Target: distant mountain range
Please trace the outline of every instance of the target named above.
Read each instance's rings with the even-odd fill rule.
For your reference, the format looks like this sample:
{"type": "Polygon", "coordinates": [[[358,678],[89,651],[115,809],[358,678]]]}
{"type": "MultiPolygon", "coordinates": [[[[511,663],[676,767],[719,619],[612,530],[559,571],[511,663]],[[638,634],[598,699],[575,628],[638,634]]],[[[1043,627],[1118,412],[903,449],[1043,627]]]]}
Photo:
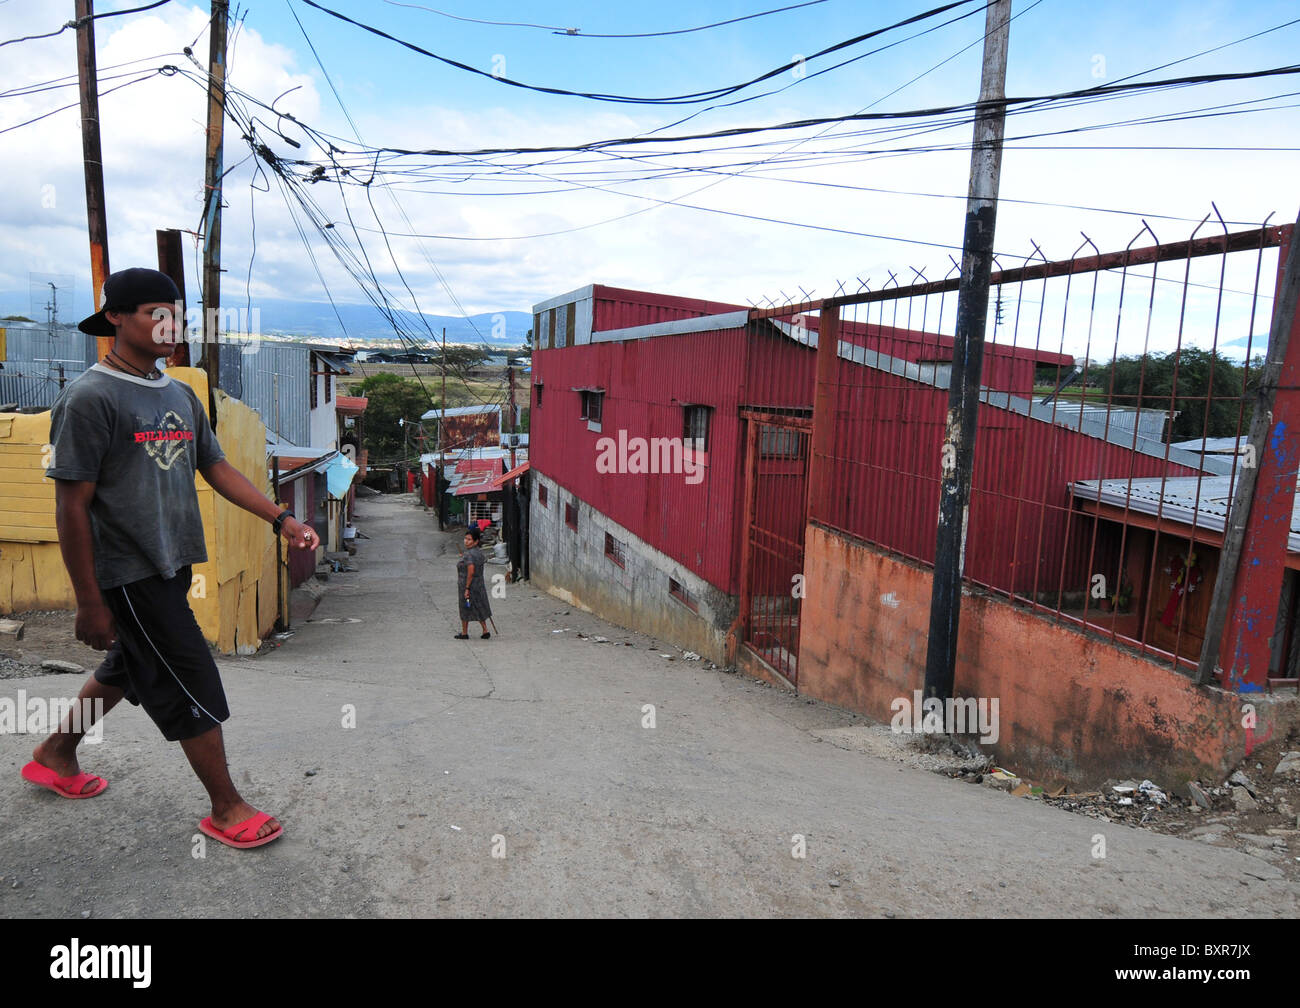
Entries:
{"type": "MultiPolygon", "coordinates": [[[[372,305],[337,304],[338,315],[329,304],[287,300],[262,300],[253,303],[260,313],[260,331],[269,335],[290,335],[321,342],[379,342],[396,344],[399,338],[392,326],[372,305]]],[[[519,311],[503,311],[464,317],[423,314],[423,325],[414,313],[399,313],[398,317],[407,333],[420,342],[427,343],[432,332],[434,341],[440,340],[444,326],[448,343],[485,343],[494,348],[514,348],[524,343],[532,322],[531,314],[519,311]]],[[[243,302],[237,299],[226,307],[243,309],[243,302]]]]}
{"type": "MultiPolygon", "coordinates": [[[[378,342],[398,346],[399,338],[392,325],[370,304],[337,304],[337,312],[327,303],[277,299],[254,300],[251,307],[257,314],[251,327],[243,317],[247,303],[240,297],[231,297],[222,305],[227,329],[236,325],[268,335],[291,336],[307,341],[342,344],[378,342]]],[[[422,323],[414,313],[400,312],[398,316],[408,334],[421,343],[440,340],[444,326],[448,343],[467,344],[485,343],[495,349],[513,349],[524,343],[532,322],[532,316],[523,311],[501,311],[465,317],[424,314],[422,323]]],[[[0,306],[16,302],[20,307],[0,313],[29,315],[16,297],[0,298],[0,306]]],[[[60,321],[73,327],[81,315],[60,311],[60,321]]]]}

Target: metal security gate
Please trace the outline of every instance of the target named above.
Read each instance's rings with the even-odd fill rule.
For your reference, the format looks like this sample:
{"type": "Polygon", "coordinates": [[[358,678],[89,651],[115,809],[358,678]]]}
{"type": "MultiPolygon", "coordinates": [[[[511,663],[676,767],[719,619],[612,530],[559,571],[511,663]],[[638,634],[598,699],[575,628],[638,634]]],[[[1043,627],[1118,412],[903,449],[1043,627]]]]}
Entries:
{"type": "Polygon", "coordinates": [[[803,581],[804,541],[807,520],[808,462],[810,454],[811,418],[745,409],[740,412],[748,424],[745,472],[745,533],[742,543],[741,595],[741,641],[747,649],[796,687],[803,581]]]}

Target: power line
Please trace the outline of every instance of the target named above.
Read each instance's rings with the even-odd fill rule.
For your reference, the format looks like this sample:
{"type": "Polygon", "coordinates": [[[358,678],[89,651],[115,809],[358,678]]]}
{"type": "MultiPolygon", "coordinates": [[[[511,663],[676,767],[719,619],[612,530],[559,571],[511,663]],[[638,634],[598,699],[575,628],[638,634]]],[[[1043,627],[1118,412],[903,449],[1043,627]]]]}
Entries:
{"type": "Polygon", "coordinates": [[[11,39],[0,42],[0,47],[20,42],[54,37],[69,29],[76,29],[82,24],[105,18],[124,15],[146,11],[162,6],[171,0],[157,0],[153,3],[134,8],[118,11],[112,11],[95,14],[79,19],[70,20],[55,31],[43,34],[11,39]]]}
{"type": "Polygon", "coordinates": [[[660,37],[693,33],[824,3],[828,0],[814,0],[690,28],[653,32],[608,34],[585,32],[577,28],[524,23],[502,22],[465,17],[417,4],[401,3],[396,0],[385,0],[392,6],[420,9],[459,21],[494,26],[532,28],[548,31],[554,34],[575,37],[610,39],[626,39],[660,37]]]}
{"type": "MultiPolygon", "coordinates": [[[[100,98],[129,86],[149,80],[156,76],[171,76],[168,70],[175,72],[178,68],[172,66],[157,69],[133,80],[127,81],[114,87],[99,92],[100,98]]],[[[80,107],[79,101],[55,109],[0,130],[0,135],[35,123],[66,110],[80,107]]]]}
{"type": "MultiPolygon", "coordinates": [[[[849,114],[840,116],[820,117],[762,126],[738,127],[702,133],[653,138],[644,136],[618,138],[573,145],[556,145],[529,147],[484,148],[464,150],[444,149],[413,149],[389,147],[374,148],[380,152],[404,155],[479,156],[494,154],[526,154],[600,150],[610,147],[662,142],[671,143],[722,138],[840,123],[929,117],[975,112],[978,108],[978,102],[905,111],[849,114]]],[[[1300,64],[1245,72],[1201,75],[1158,81],[1119,85],[1104,85],[1049,95],[1006,98],[1004,103],[1009,106],[1034,102],[1057,101],[1094,95],[1114,94],[1191,84],[1204,84],[1255,79],[1300,73],[1300,64]]]]}
{"type": "Polygon", "coordinates": [[[419,54],[452,67],[502,84],[536,92],[625,104],[663,105],[697,103],[730,95],[762,81],[770,79],[807,62],[849,47],[876,36],[979,0],[957,0],[890,25],[834,44],[800,60],[795,60],[742,83],[688,94],[660,97],[643,97],[587,92],[530,84],[483,70],[438,54],[328,8],[313,0],[301,1],[338,19],[409,49],[419,54]]]}
{"type": "MultiPolygon", "coordinates": [[[[290,10],[334,96],[359,143],[364,143],[355,122],[346,107],[337,89],[316,48],[290,3],[286,0],[286,4],[290,10]]],[[[410,287],[388,242],[387,236],[367,187],[367,197],[372,213],[384,237],[394,268],[411,298],[417,313],[432,340],[434,335],[429,329],[418,301],[410,287]]],[[[488,345],[451,288],[442,272],[421,243],[421,251],[445,291],[478,336],[483,344],[488,345]]],[[[394,195],[389,191],[390,198],[409,227],[413,227],[408,216],[394,195]]]]}

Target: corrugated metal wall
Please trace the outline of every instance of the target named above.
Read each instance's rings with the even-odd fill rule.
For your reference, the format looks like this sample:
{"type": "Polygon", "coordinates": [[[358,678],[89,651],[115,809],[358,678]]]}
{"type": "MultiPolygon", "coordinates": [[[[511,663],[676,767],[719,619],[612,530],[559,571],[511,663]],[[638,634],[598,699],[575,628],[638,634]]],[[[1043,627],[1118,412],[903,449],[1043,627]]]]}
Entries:
{"type": "MultiPolygon", "coordinates": [[[[1068,486],[1073,480],[1195,474],[1196,469],[1135,452],[1129,447],[984,403],[979,412],[965,569],[967,578],[997,588],[1029,595],[1058,590],[1064,577],[1066,590],[1080,590],[1087,582],[1087,552],[1064,551],[1070,508],[1068,486]]],[[[933,562],[948,390],[839,358],[829,498],[812,502],[811,519],[927,564],[933,562]]]]}
{"type": "Polygon", "coordinates": [[[0,370],[0,404],[16,403],[21,407],[49,407],[59,392],[59,360],[62,364],[65,384],[78,376],[95,361],[95,340],[75,329],[57,328],[52,336],[46,325],[8,322],[0,326],[5,329],[6,357],[0,370]]]}
{"type": "Polygon", "coordinates": [[[593,289],[593,330],[597,332],[627,328],[655,323],[744,310],[746,306],[682,297],[674,297],[658,294],[595,285],[593,289]]]}
{"type": "Polygon", "coordinates": [[[298,446],[310,446],[309,379],[311,348],[303,344],[260,342],[251,346],[222,345],[221,388],[259,412],[265,426],[284,440],[298,446]]]}
{"type": "Polygon", "coordinates": [[[534,356],[534,396],[531,423],[532,465],[581,499],[728,594],[739,592],[740,495],[743,484],[743,426],[738,409],[753,402],[788,409],[811,408],[814,354],[765,325],[756,330],[745,328],[675,335],[541,351],[534,356]],[[707,470],[703,480],[694,486],[682,475],[597,472],[598,441],[605,437],[682,438],[686,404],[711,406],[707,470]],[[605,388],[601,431],[592,431],[580,417],[581,397],[575,388],[605,388]],[[536,384],[544,386],[543,406],[536,405],[536,384]]]}

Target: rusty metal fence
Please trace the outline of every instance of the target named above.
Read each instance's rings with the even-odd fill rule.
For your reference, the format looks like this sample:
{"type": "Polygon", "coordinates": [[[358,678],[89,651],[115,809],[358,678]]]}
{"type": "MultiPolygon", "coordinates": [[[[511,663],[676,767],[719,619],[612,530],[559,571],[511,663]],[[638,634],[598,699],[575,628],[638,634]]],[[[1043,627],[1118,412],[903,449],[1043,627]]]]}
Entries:
{"type": "MultiPolygon", "coordinates": [[[[1293,228],[1264,226],[1238,232],[1207,216],[1186,240],[1162,242],[1146,224],[1125,249],[1104,254],[1086,237],[1069,258],[1050,261],[1038,246],[1020,262],[997,258],[991,293],[964,575],[970,584],[1102,635],[1175,667],[1194,667],[1204,641],[1207,611],[1237,476],[1245,466],[1261,465],[1246,442],[1251,399],[1266,348],[1276,282],[1293,228]]],[[[955,259],[947,275],[934,280],[917,270],[905,285],[894,275],[874,290],[868,282],[830,298],[756,308],[753,315],[818,348],[817,427],[813,434],[809,521],[924,565],[933,563],[941,470],[955,461],[944,441],[959,269],[955,259]]],[[[1291,647],[1299,600],[1300,530],[1292,518],[1295,462],[1291,458],[1291,492],[1255,504],[1285,530],[1258,540],[1243,564],[1266,567],[1281,585],[1267,676],[1257,667],[1250,682],[1295,677],[1300,648],[1291,647]]],[[[1296,397],[1283,378],[1278,409],[1296,397]]]]}

